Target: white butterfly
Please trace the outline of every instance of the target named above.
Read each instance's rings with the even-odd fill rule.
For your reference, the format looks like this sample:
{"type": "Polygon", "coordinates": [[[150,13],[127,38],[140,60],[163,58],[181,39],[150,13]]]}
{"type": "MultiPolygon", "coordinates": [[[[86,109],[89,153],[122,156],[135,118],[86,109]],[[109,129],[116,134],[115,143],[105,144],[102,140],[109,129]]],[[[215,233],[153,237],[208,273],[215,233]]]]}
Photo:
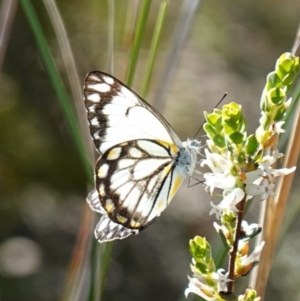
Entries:
{"type": "Polygon", "coordinates": [[[168,123],[158,112],[117,79],[103,72],[94,71],[85,76],[84,95],[90,129],[95,145],[101,156],[96,163],[95,172],[95,189],[89,194],[87,201],[92,209],[103,214],[103,215],[95,230],[95,235],[99,242],[103,242],[118,239],[123,239],[133,234],[137,234],[153,222],[166,208],[170,203],[180,185],[187,176],[191,177],[194,171],[197,160],[197,153],[201,144],[196,140],[182,142],[168,123]]]}

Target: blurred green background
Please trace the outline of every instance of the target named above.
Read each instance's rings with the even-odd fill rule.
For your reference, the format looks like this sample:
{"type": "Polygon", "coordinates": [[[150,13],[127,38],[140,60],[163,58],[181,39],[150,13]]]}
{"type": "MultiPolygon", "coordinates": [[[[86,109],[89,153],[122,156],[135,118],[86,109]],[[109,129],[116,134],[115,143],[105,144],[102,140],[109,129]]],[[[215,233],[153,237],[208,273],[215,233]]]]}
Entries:
{"type": "MultiPolygon", "coordinates": [[[[82,214],[86,206],[87,180],[67,124],[27,19],[21,6],[17,4],[15,13],[11,18],[11,31],[8,35],[7,47],[1,54],[3,58],[0,76],[0,301],[31,300],[51,301],[60,299],[68,265],[81,223],[82,214]]],[[[224,93],[229,92],[224,103],[233,101],[241,103],[251,133],[257,127],[259,116],[259,101],[267,73],[272,71],[276,60],[283,52],[290,51],[295,38],[300,18],[300,3],[296,1],[273,1],[207,0],[201,1],[195,12],[188,36],[178,60],[174,61],[175,72],[162,103],[158,104],[163,114],[183,140],[193,137],[203,121],[203,111],[211,111],[224,93]]],[[[187,284],[187,274],[191,275],[188,241],[196,235],[205,236],[218,251],[219,242],[212,225],[215,218],[208,216],[210,199],[201,185],[190,188],[184,183],[171,205],[156,222],[138,236],[115,243],[108,277],[103,297],[104,301],[161,300],[184,300],[183,292],[187,284]]],[[[108,71],[108,2],[103,0],[58,0],[57,4],[65,25],[82,84],[86,73],[92,70],[108,71]]],[[[300,296],[298,275],[300,268],[299,220],[298,217],[282,240],[271,273],[266,300],[297,300],[300,296]]],[[[139,7],[139,1],[119,0],[115,2],[114,75],[124,81],[129,59],[132,37],[128,34],[135,21],[127,16],[136,16],[136,12],[127,10],[139,7]]],[[[172,42],[176,35],[176,29],[183,1],[169,1],[157,58],[147,100],[157,105],[157,95],[164,85],[164,65],[172,48],[172,42]]],[[[161,1],[153,0],[143,40],[133,88],[139,95],[156,18],[161,1]]],[[[58,70],[67,84],[66,77],[56,36],[43,1],[36,0],[32,2],[45,33],[58,70]]],[[[286,217],[286,224],[293,219],[295,212],[299,212],[299,169],[295,176],[290,203],[286,217]]],[[[255,223],[257,214],[253,205],[248,220],[255,223]]],[[[2,0],[1,7],[3,12],[4,3],[9,1],[2,0]]],[[[71,99],[70,87],[66,86],[71,99]]]]}

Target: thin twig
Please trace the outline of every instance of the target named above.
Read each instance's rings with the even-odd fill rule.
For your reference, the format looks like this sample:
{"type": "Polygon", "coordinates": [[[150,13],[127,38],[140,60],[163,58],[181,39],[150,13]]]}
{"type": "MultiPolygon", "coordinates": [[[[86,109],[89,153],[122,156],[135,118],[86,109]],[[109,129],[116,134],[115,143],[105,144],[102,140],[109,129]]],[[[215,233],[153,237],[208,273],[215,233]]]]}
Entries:
{"type": "Polygon", "coordinates": [[[235,277],[235,273],[234,275],[235,269],[236,257],[238,250],[238,246],[240,238],[241,230],[241,226],[244,214],[245,207],[246,203],[246,198],[247,196],[245,195],[242,201],[239,202],[236,206],[236,207],[238,211],[237,215],[237,219],[235,231],[234,242],[232,247],[229,253],[229,257],[228,272],[229,272],[228,279],[232,280],[227,283],[227,289],[228,293],[232,293],[234,291],[235,277]]]}

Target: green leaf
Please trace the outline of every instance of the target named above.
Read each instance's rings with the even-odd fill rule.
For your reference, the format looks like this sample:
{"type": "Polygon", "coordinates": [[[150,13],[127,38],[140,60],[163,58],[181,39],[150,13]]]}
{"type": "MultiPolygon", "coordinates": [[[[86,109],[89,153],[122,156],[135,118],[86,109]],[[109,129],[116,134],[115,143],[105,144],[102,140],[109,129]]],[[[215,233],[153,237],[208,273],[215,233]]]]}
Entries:
{"type": "Polygon", "coordinates": [[[285,86],[293,84],[294,81],[297,75],[297,73],[293,71],[291,71],[291,72],[287,74],[287,75],[283,77],[282,82],[282,84],[287,85],[285,86]]]}
{"type": "Polygon", "coordinates": [[[226,142],[224,136],[218,134],[214,136],[213,139],[212,139],[215,144],[220,148],[224,148],[226,146],[226,142]]]}
{"type": "Polygon", "coordinates": [[[228,117],[233,120],[238,121],[241,117],[242,115],[241,110],[241,106],[234,102],[232,102],[228,104],[223,106],[223,108],[222,113],[223,117],[228,117]]]}
{"type": "Polygon", "coordinates": [[[286,95],[285,91],[283,89],[279,88],[273,88],[275,89],[271,89],[268,93],[268,97],[271,101],[273,104],[277,105],[281,104],[285,101],[286,95]]]}
{"type": "Polygon", "coordinates": [[[255,136],[253,135],[254,134],[250,135],[247,139],[245,146],[245,150],[247,154],[252,156],[253,155],[255,154],[259,146],[259,144],[255,136]]]}
{"type": "Polygon", "coordinates": [[[269,73],[267,77],[267,90],[270,90],[271,88],[280,87],[282,84],[281,80],[274,70],[273,72],[269,73]]]}
{"type": "Polygon", "coordinates": [[[260,162],[263,156],[263,151],[261,148],[256,154],[254,158],[253,157],[253,162],[260,162]]]}
{"type": "Polygon", "coordinates": [[[221,133],[222,133],[223,128],[223,124],[221,116],[220,115],[220,119],[219,117],[215,124],[215,128],[216,132],[221,133]]]}
{"type": "Polygon", "coordinates": [[[284,105],[282,106],[278,109],[274,118],[274,121],[277,122],[283,120],[285,115],[286,115],[286,108],[284,105]]]}
{"type": "Polygon", "coordinates": [[[240,126],[239,127],[239,123],[234,120],[230,119],[223,119],[223,123],[224,131],[226,135],[229,135],[234,132],[239,130],[240,126]]]}
{"type": "Polygon", "coordinates": [[[199,236],[197,236],[192,240],[190,240],[189,245],[190,250],[191,254],[195,260],[203,258],[205,256],[206,250],[208,244],[206,241],[206,240],[199,236]]]}
{"type": "Polygon", "coordinates": [[[208,272],[206,264],[199,262],[197,262],[195,266],[200,272],[202,274],[207,274],[208,272]]]}
{"type": "Polygon", "coordinates": [[[239,153],[238,158],[238,163],[242,164],[246,162],[246,154],[244,150],[243,150],[239,153]]]}
{"type": "Polygon", "coordinates": [[[210,114],[208,114],[205,116],[207,121],[210,125],[215,126],[219,121],[220,119],[221,121],[221,116],[220,114],[212,113],[210,114]]]}
{"type": "Polygon", "coordinates": [[[219,232],[220,237],[223,245],[227,253],[228,251],[229,253],[230,247],[228,245],[228,243],[223,231],[220,229],[219,232]]]}
{"type": "Polygon", "coordinates": [[[294,82],[292,82],[292,83],[286,86],[285,87],[285,93],[288,94],[291,90],[294,82]]]}
{"type": "Polygon", "coordinates": [[[243,143],[244,141],[244,135],[242,133],[238,132],[235,132],[229,135],[230,139],[233,143],[237,145],[243,143]]]}
{"type": "Polygon", "coordinates": [[[276,71],[279,77],[282,78],[288,74],[288,73],[292,71],[294,63],[294,60],[290,59],[291,58],[287,58],[285,59],[280,61],[279,66],[278,64],[278,69],[276,71]]]}
{"type": "Polygon", "coordinates": [[[211,262],[212,258],[212,256],[210,248],[207,248],[206,250],[205,257],[204,258],[206,263],[209,264],[211,262]]]}
{"type": "Polygon", "coordinates": [[[298,74],[300,70],[300,66],[299,61],[300,63],[299,57],[296,57],[294,61],[294,71],[298,74]]]}
{"type": "Polygon", "coordinates": [[[210,139],[213,139],[216,134],[217,134],[214,127],[207,123],[205,124],[204,124],[203,128],[204,130],[207,134],[210,139]]]}
{"type": "Polygon", "coordinates": [[[229,134],[233,131],[236,131],[240,129],[242,125],[243,120],[243,116],[241,110],[241,106],[237,104],[232,102],[232,103],[223,106],[223,112],[222,110],[224,129],[227,134],[229,134]]]}

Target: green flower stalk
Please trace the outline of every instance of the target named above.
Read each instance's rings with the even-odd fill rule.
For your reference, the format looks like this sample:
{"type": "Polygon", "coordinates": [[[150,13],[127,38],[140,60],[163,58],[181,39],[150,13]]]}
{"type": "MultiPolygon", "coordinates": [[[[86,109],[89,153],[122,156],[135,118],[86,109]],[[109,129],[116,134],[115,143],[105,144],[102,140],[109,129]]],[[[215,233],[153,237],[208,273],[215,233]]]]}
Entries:
{"type": "Polygon", "coordinates": [[[287,100],[287,95],[290,91],[293,83],[299,71],[299,57],[296,57],[289,53],[283,53],[277,61],[275,70],[268,75],[267,82],[261,97],[260,106],[262,111],[262,115],[260,119],[260,126],[256,132],[256,137],[262,148],[266,148],[272,146],[274,141],[275,135],[283,132],[282,125],[285,123],[282,121],[291,103],[291,99],[287,100]]]}

